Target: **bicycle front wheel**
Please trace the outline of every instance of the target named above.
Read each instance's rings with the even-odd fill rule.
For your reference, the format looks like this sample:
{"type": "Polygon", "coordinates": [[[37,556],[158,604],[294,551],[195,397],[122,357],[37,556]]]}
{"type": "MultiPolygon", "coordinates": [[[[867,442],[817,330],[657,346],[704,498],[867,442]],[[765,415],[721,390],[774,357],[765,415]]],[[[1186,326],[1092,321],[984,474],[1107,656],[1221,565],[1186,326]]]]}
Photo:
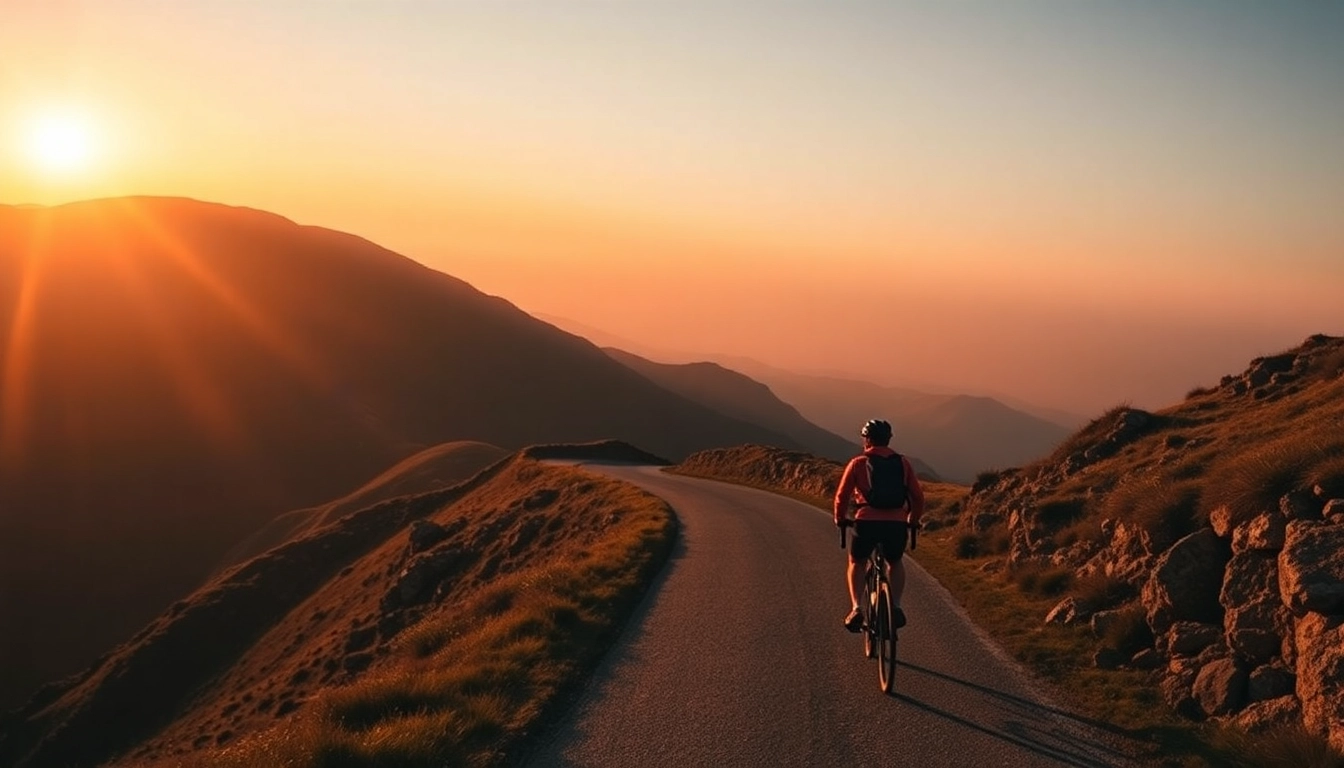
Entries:
{"type": "Polygon", "coordinates": [[[897,631],[893,621],[894,608],[890,592],[886,584],[880,585],[877,606],[878,617],[876,622],[877,650],[879,665],[879,681],[881,689],[884,693],[891,693],[894,687],[894,682],[897,654],[897,631]]]}

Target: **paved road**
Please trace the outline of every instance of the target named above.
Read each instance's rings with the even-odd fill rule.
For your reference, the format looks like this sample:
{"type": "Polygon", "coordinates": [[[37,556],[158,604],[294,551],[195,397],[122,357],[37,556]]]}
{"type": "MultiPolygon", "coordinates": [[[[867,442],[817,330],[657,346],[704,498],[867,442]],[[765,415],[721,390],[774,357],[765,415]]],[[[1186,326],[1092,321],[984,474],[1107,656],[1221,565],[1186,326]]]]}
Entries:
{"type": "Polygon", "coordinates": [[[1041,697],[1021,671],[979,633],[942,587],[915,564],[910,564],[904,605],[911,624],[902,630],[895,696],[885,696],[878,689],[876,663],[862,658],[861,639],[840,627],[848,606],[843,577],[844,555],[828,515],[804,504],[756,490],[667,474],[648,467],[588,466],[593,470],[634,482],[670,502],[681,521],[681,539],[666,568],[619,643],[584,690],[570,714],[542,735],[527,765],[548,767],[717,766],[1106,766],[1127,765],[1118,736],[1065,713],[1041,697]]]}

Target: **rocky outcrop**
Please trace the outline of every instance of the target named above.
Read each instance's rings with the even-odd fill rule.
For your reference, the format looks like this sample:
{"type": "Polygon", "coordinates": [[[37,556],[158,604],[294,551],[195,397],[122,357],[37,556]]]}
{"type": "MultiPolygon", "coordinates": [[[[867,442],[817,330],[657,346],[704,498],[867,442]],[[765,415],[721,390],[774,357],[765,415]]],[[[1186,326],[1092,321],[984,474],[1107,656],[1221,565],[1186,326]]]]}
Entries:
{"type": "Polygon", "coordinates": [[[1202,529],[1178,541],[1158,558],[1151,575],[1143,587],[1142,599],[1148,615],[1148,622],[1155,634],[1165,633],[1175,621],[1222,622],[1222,608],[1217,599],[1223,578],[1224,565],[1228,559],[1227,545],[1216,536],[1211,529],[1202,529]]]}
{"type": "Polygon", "coordinates": [[[1335,748],[1344,751],[1344,617],[1310,613],[1297,620],[1294,640],[1297,648],[1296,695],[1302,706],[1304,723],[1310,731],[1326,734],[1335,748]]]}
{"type": "Polygon", "coordinates": [[[1311,612],[1330,614],[1344,613],[1344,526],[1322,522],[1306,521],[1295,521],[1287,525],[1285,543],[1279,556],[1280,588],[1284,604],[1298,616],[1311,612]]]}
{"type": "MultiPolygon", "coordinates": [[[[1344,338],[1313,336],[1292,352],[1258,358],[1240,376],[1228,376],[1215,388],[1193,390],[1185,405],[1152,414],[1120,406],[1069,438],[1047,462],[995,473],[970,489],[962,508],[961,527],[973,534],[1009,542],[1006,565],[1034,564],[1071,568],[1093,591],[1063,597],[1044,618],[1049,624],[1071,625],[1089,620],[1095,630],[1105,631],[1116,603],[1087,605],[1099,580],[1117,580],[1138,593],[1154,642],[1120,664],[1130,669],[1152,669],[1167,704],[1192,719],[1216,718],[1254,732],[1280,725],[1303,726],[1344,751],[1344,473],[1332,456],[1339,454],[1339,432],[1321,427],[1340,423],[1344,410],[1344,338]],[[1092,527],[1050,525],[1051,513],[1072,505],[1098,521],[1092,527]]],[[[1098,654],[1093,662],[1113,666],[1114,654],[1098,654]]]]}

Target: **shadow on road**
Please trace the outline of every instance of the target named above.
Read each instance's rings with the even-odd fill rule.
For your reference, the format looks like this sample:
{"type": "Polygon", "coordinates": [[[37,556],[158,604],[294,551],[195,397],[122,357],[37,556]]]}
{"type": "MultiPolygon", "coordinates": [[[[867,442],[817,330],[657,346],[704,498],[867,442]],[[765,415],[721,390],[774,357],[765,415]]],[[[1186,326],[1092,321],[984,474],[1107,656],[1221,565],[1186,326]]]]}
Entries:
{"type": "MultiPolygon", "coordinates": [[[[1002,715],[992,723],[978,722],[898,692],[892,694],[895,699],[928,713],[1066,765],[1082,768],[1104,768],[1135,765],[1152,755],[1155,744],[1127,729],[1033,701],[914,664],[900,662],[901,669],[929,676],[965,689],[957,700],[965,701],[965,696],[982,696],[981,704],[996,704],[1002,715]]],[[[983,710],[983,706],[967,708],[983,710]]]]}

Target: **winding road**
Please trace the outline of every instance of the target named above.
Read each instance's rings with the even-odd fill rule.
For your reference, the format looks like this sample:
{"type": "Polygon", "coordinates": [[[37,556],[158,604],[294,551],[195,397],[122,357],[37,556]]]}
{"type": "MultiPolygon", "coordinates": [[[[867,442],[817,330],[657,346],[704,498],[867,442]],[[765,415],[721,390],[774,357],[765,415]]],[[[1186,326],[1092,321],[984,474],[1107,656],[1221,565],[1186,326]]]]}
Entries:
{"type": "Polygon", "coordinates": [[[585,468],[637,484],[671,503],[681,521],[680,540],[668,563],[620,639],[564,717],[539,736],[525,764],[538,767],[725,766],[1127,766],[1132,748],[1117,731],[1069,714],[1046,699],[1021,670],[976,629],[948,593],[915,563],[909,563],[904,606],[911,623],[902,631],[895,694],[886,697],[878,688],[876,662],[863,659],[861,639],[840,626],[848,605],[843,576],[845,557],[828,514],[802,503],[754,489],[664,473],[656,468],[585,464],[585,468]]]}

